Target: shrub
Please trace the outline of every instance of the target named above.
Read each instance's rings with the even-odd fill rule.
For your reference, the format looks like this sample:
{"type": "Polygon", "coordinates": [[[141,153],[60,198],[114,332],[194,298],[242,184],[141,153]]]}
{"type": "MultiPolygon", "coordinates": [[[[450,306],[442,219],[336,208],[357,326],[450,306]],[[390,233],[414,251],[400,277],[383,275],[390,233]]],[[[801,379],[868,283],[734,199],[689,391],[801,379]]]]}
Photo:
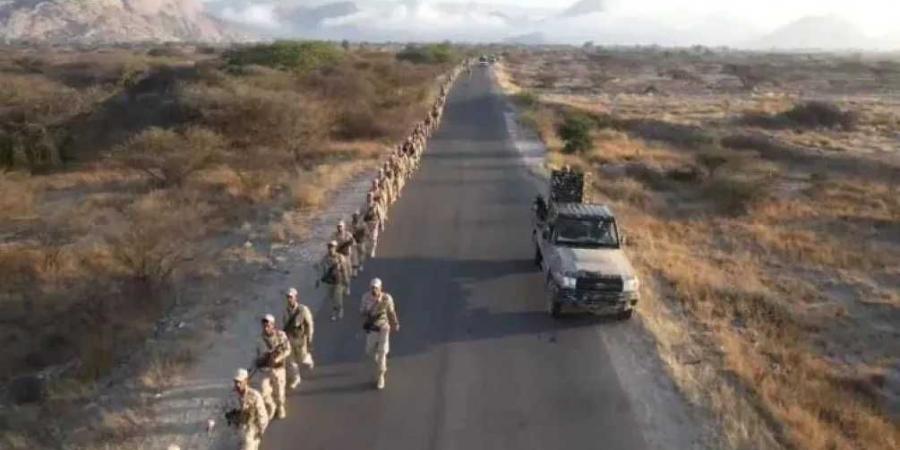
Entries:
{"type": "Polygon", "coordinates": [[[805,127],[812,128],[841,128],[848,131],[854,129],[858,121],[858,114],[848,111],[843,111],[836,105],[832,103],[820,101],[811,101],[799,104],[790,110],[782,113],[780,115],[794,124],[805,127]]]}
{"type": "Polygon", "coordinates": [[[532,92],[528,91],[523,91],[512,96],[512,100],[517,104],[525,108],[529,108],[533,107],[539,103],[539,99],[538,95],[532,92]]]}
{"type": "Polygon", "coordinates": [[[389,131],[379,119],[371,108],[361,106],[354,109],[347,109],[340,114],[337,119],[335,134],[339,138],[347,140],[362,139],[375,139],[383,137],[387,135],[389,131]]]}
{"type": "Polygon", "coordinates": [[[435,44],[416,46],[418,45],[409,45],[401,51],[397,53],[396,58],[401,61],[407,61],[416,64],[444,64],[449,63],[457,59],[457,55],[452,46],[446,43],[435,44]]]}
{"type": "Polygon", "coordinates": [[[130,167],[149,176],[152,181],[162,187],[179,186],[192,174],[209,166],[216,161],[224,146],[224,140],[220,135],[207,129],[192,127],[181,133],[157,128],[151,128],[130,139],[119,151],[124,162],[130,167]]]}
{"type": "Polygon", "coordinates": [[[614,127],[624,127],[630,132],[639,136],[645,139],[662,141],[670,144],[685,148],[693,148],[709,146],[715,144],[715,138],[711,134],[700,127],[696,126],[679,124],[652,119],[636,119],[619,123],[613,120],[614,127]]]}
{"type": "Polygon", "coordinates": [[[335,46],[327,42],[311,41],[304,42],[286,41],[280,41],[270,44],[263,44],[233,49],[224,54],[228,66],[235,68],[241,68],[251,65],[258,65],[283,70],[291,70],[305,72],[335,64],[341,60],[342,52],[335,46]]]}
{"type": "Polygon", "coordinates": [[[593,146],[591,132],[592,122],[588,117],[577,114],[570,114],[565,119],[563,123],[558,126],[557,131],[558,136],[564,141],[564,153],[572,154],[585,152],[593,146]]]}
{"type": "Polygon", "coordinates": [[[707,185],[706,190],[707,195],[716,202],[721,209],[730,214],[738,215],[747,213],[753,205],[769,197],[770,184],[767,180],[757,179],[751,179],[734,176],[720,177],[714,179],[707,185]]]}
{"type": "Polygon", "coordinates": [[[124,213],[124,222],[118,227],[113,227],[106,237],[113,259],[120,264],[126,275],[135,280],[151,286],[161,286],[179,269],[199,255],[199,247],[195,242],[206,235],[207,229],[206,213],[207,209],[204,205],[176,198],[163,191],[156,191],[136,201],[124,213]]]}

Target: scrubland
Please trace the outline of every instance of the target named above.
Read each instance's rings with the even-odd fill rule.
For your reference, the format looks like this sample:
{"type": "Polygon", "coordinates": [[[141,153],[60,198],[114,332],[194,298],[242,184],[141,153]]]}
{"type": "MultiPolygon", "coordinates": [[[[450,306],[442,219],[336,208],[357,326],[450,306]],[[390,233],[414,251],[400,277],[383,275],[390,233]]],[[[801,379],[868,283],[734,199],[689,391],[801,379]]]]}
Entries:
{"type": "Polygon", "coordinates": [[[0,324],[0,384],[7,386],[0,408],[0,448],[30,448],[112,444],[127,434],[134,418],[83,409],[124,377],[154,390],[170,383],[193,358],[190,345],[164,354],[145,354],[144,344],[172,325],[165,319],[168,311],[208,297],[192,295],[184,286],[213,286],[228,277],[235,264],[265,268],[273,262],[247,245],[253,240],[284,246],[303,238],[308,217],[328,201],[328,193],[349,178],[376,166],[384,153],[426,113],[438,77],[452,65],[452,49],[441,48],[441,58],[431,58],[427,51],[405,50],[404,56],[388,49],[372,47],[342,48],[315,42],[224,48],[184,46],[78,48],[5,47],[0,54],[0,324]]]}
{"type": "Polygon", "coordinates": [[[788,55],[715,51],[699,48],[677,50],[651,49],[509,50],[497,76],[519,106],[523,122],[535,128],[549,149],[548,165],[570,165],[591,173],[594,200],[610,203],[629,239],[629,253],[643,279],[639,318],[653,336],[673,378],[689,399],[714,411],[730,448],[893,449],[900,445],[900,106],[900,61],[879,55],[788,55]]]}

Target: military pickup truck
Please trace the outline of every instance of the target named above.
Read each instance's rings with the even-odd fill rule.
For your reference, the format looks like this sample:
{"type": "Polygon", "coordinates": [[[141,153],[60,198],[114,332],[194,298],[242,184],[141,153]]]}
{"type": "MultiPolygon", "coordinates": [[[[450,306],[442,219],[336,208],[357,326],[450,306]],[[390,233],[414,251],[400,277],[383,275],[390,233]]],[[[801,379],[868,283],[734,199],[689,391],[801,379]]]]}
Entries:
{"type": "Polygon", "coordinates": [[[630,262],[622,249],[625,239],[620,233],[614,215],[607,206],[584,202],[584,175],[570,170],[561,170],[552,172],[548,201],[541,195],[536,199],[533,238],[535,249],[535,264],[542,269],[546,283],[548,312],[554,317],[558,317],[568,310],[581,311],[601,315],[612,315],[625,320],[631,317],[639,296],[639,280],[630,262]]]}

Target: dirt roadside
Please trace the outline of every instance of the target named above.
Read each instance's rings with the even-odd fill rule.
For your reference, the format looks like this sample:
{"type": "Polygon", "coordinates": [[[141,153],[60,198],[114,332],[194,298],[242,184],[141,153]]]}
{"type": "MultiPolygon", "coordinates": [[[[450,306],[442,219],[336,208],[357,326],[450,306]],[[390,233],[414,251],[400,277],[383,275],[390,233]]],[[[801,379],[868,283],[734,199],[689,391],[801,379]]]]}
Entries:
{"type": "MultiPolygon", "coordinates": [[[[283,291],[289,287],[296,287],[300,292],[302,302],[317,312],[324,302],[324,292],[314,288],[314,266],[324,251],[321,245],[332,231],[335,223],[346,218],[361,205],[374,172],[356,178],[332,194],[331,206],[317,215],[311,225],[308,239],[296,245],[270,248],[272,259],[277,265],[269,269],[251,269],[235,276],[243,280],[238,292],[221,292],[234,300],[227,308],[236,313],[219,333],[215,333],[199,354],[197,361],[178,383],[164,392],[152,395],[155,433],[149,433],[141,444],[145,448],[162,448],[174,444],[186,449],[225,448],[235,436],[223,423],[224,402],[230,394],[229,377],[237,367],[247,367],[259,332],[258,319],[261,314],[270,313],[279,316],[284,308],[283,291]],[[211,433],[208,429],[209,419],[217,422],[211,433]]],[[[267,242],[250,242],[255,246],[266,246],[267,242]]]]}

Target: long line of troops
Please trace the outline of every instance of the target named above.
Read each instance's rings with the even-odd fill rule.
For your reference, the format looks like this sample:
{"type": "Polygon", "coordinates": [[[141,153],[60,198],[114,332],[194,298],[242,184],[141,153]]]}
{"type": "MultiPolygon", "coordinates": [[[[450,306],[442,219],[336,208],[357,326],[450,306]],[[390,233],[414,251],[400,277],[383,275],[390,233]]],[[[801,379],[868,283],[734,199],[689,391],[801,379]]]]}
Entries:
{"type": "MultiPolygon", "coordinates": [[[[345,296],[350,294],[350,282],[363,271],[365,261],[375,256],[380,233],[385,230],[390,208],[399,198],[406,183],[419,167],[428,140],[440,124],[450,87],[463,71],[471,73],[471,61],[467,60],[461,65],[456,67],[441,86],[438,98],[425,119],[417,123],[410,135],[390,154],[373,180],[363,208],[353,213],[349,224],[341,220],[327,245],[327,252],[317,265],[318,275],[316,287],[324,287],[331,310],[331,321],[343,319],[345,296]]],[[[297,289],[289,288],[285,293],[287,305],[279,330],[274,316],[268,313],[261,317],[262,334],[251,369],[238,369],[233,379],[236,405],[225,414],[228,424],[238,429],[242,450],[257,450],[270,420],[286,418],[286,398],[288,366],[291,370],[290,390],[297,389],[301,383],[301,366],[311,371],[314,367],[312,352],[314,333],[313,316],[309,308],[301,303],[297,289]],[[256,373],[261,375],[258,390],[250,386],[251,380],[256,373]]],[[[373,367],[375,389],[385,388],[390,332],[399,330],[399,323],[392,296],[384,291],[382,281],[375,277],[369,284],[370,289],[363,295],[360,310],[366,336],[365,353],[373,367]]]]}

